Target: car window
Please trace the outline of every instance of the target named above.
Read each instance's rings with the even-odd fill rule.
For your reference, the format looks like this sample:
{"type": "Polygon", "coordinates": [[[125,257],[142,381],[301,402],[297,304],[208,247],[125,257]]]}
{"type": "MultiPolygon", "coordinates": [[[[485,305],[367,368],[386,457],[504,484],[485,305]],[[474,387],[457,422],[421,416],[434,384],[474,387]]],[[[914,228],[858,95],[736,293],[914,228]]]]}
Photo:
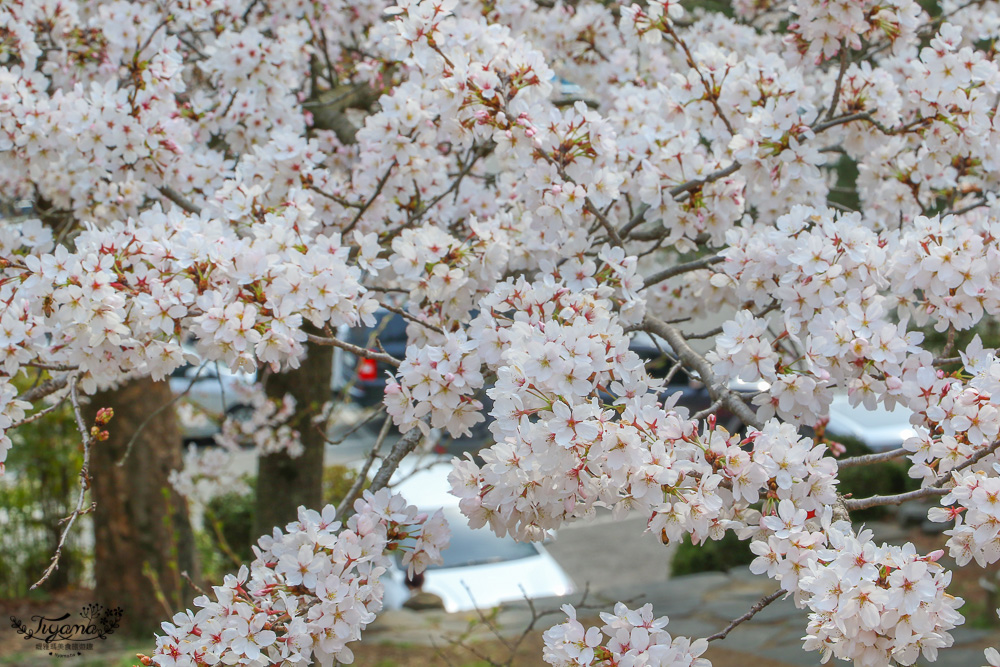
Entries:
{"type": "Polygon", "coordinates": [[[378,339],[382,342],[383,346],[393,343],[405,343],[407,339],[406,331],[407,321],[400,315],[393,313],[379,313],[375,327],[360,327],[352,329],[349,334],[349,342],[367,348],[370,336],[375,331],[379,331],[378,339]]]}

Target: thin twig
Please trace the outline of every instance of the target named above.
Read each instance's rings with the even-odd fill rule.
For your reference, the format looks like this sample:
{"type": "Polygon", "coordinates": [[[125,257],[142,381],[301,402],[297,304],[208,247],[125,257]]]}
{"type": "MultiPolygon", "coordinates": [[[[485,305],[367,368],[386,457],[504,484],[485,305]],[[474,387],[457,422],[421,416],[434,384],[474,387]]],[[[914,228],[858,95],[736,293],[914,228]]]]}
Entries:
{"type": "Polygon", "coordinates": [[[11,430],[25,425],[31,423],[52,412],[58,408],[67,400],[68,395],[62,397],[58,402],[48,407],[43,409],[38,412],[12,424],[7,430],[11,430]]]}
{"type": "Polygon", "coordinates": [[[830,106],[826,116],[825,120],[829,120],[833,118],[836,112],[837,107],[839,103],[844,75],[849,63],[848,52],[844,40],[841,40],[840,57],[840,65],[830,106]]]}
{"type": "Polygon", "coordinates": [[[343,233],[346,234],[353,229],[360,219],[368,209],[380,195],[393,169],[398,163],[394,158],[385,173],[378,182],[374,192],[368,200],[364,203],[348,226],[344,228],[343,233]]]}
{"type": "Polygon", "coordinates": [[[180,572],[180,574],[183,579],[187,581],[190,586],[201,595],[207,595],[206,591],[200,586],[193,581],[188,572],[185,570],[180,572]]]}
{"type": "MultiPolygon", "coordinates": [[[[385,406],[381,405],[378,409],[371,411],[371,413],[352,427],[341,436],[334,441],[324,437],[326,443],[333,446],[337,446],[341,444],[349,437],[372,421],[379,415],[385,411],[385,406]]],[[[329,422],[329,417],[326,421],[329,422]]]]}
{"type": "Polygon", "coordinates": [[[380,301],[379,304],[382,308],[399,315],[404,318],[441,334],[447,333],[441,328],[435,325],[422,321],[408,312],[402,309],[385,303],[380,301]]]}
{"type": "Polygon", "coordinates": [[[406,224],[412,224],[420,220],[424,215],[449,194],[457,190],[463,180],[471,171],[479,159],[489,154],[492,150],[492,146],[473,146],[471,150],[471,155],[466,164],[451,183],[448,188],[436,196],[425,206],[411,216],[406,224]]]}
{"type": "Polygon", "coordinates": [[[680,45],[686,56],[688,65],[693,68],[701,81],[705,92],[705,98],[709,100],[720,119],[723,123],[731,136],[735,136],[736,132],[720,106],[719,101],[719,96],[715,90],[714,86],[710,85],[708,81],[698,66],[693,56],[686,43],[669,25],[666,32],[680,45]]]}
{"type": "Polygon", "coordinates": [[[739,625],[749,620],[759,612],[786,593],[784,590],[778,590],[755,603],[748,612],[730,622],[728,626],[721,631],[706,638],[707,641],[711,641],[724,639],[731,631],[739,625]]]}
{"type": "Polygon", "coordinates": [[[76,387],[77,377],[68,378],[70,399],[72,404],[77,427],[82,437],[83,450],[83,462],[80,472],[80,489],[76,507],[71,514],[59,523],[65,523],[55,551],[49,565],[39,580],[31,586],[29,590],[34,590],[46,581],[57,568],[66,539],[77,517],[94,510],[94,503],[87,510],[83,507],[86,495],[90,485],[89,468],[91,448],[97,438],[88,432],[80,405],[76,387]]]}

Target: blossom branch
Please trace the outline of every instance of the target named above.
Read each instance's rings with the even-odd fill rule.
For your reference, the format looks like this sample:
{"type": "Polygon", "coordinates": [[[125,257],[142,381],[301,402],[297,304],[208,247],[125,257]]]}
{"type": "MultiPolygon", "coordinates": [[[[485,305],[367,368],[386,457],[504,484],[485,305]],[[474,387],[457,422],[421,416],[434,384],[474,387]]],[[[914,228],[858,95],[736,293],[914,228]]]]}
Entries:
{"type": "Polygon", "coordinates": [[[338,347],[361,357],[383,362],[392,366],[397,367],[402,363],[399,359],[383,352],[378,352],[366,349],[359,346],[344,342],[334,337],[327,337],[317,336],[313,334],[307,334],[308,341],[319,345],[331,346],[338,347]]]}
{"type": "Polygon", "coordinates": [[[906,502],[930,497],[946,495],[951,490],[934,487],[926,487],[914,491],[898,494],[886,496],[877,495],[862,499],[844,499],[845,510],[850,511],[869,509],[873,507],[888,505],[899,505],[906,502]]]}
{"type": "MultiPolygon", "coordinates": [[[[987,456],[997,451],[1000,446],[1000,440],[997,440],[988,447],[981,449],[968,459],[961,464],[952,469],[949,473],[954,473],[959,472],[974,465],[987,456]]],[[[946,475],[937,480],[933,485],[935,487],[941,487],[950,479],[950,475],[946,475]]]]}
{"type": "Polygon", "coordinates": [[[836,112],[837,107],[839,103],[842,87],[843,78],[849,63],[848,53],[845,40],[841,40],[840,57],[840,61],[839,70],[829,108],[826,115],[825,119],[829,120],[833,118],[836,112]]]}
{"type": "Polygon", "coordinates": [[[31,423],[56,410],[67,400],[68,396],[63,396],[54,404],[39,411],[38,412],[10,425],[7,429],[14,429],[25,425],[31,423]]]}
{"type": "Polygon", "coordinates": [[[37,386],[25,392],[17,398],[27,402],[34,402],[66,387],[71,377],[75,377],[73,373],[68,373],[64,375],[46,380],[37,386]]]}
{"type": "Polygon", "coordinates": [[[421,428],[413,428],[395,443],[389,454],[383,460],[378,471],[373,479],[369,489],[373,493],[379,491],[387,486],[391,477],[404,457],[413,451],[419,443],[423,434],[421,428]]]}
{"type": "Polygon", "coordinates": [[[688,366],[696,370],[708,389],[714,401],[721,399],[729,410],[747,424],[760,429],[763,425],[757,418],[754,412],[742,399],[738,394],[718,381],[708,361],[691,347],[679,331],[670,324],[651,316],[646,316],[640,328],[663,338],[671,347],[676,355],[688,366]]]}
{"type": "Polygon", "coordinates": [[[719,95],[715,87],[711,85],[697,64],[694,57],[685,41],[667,24],[667,32],[683,50],[687,60],[687,64],[692,67],[698,76],[705,90],[705,97],[713,106],[718,116],[725,126],[731,136],[737,134],[721,107],[718,100],[719,95]]]}
{"type": "Polygon", "coordinates": [[[366,200],[350,223],[342,230],[345,235],[353,229],[364,214],[372,204],[379,197],[387,182],[390,175],[397,164],[397,160],[393,159],[386,171],[378,182],[375,189],[370,198],[366,200]]]}
{"type": "Polygon", "coordinates": [[[200,215],[202,210],[201,208],[186,198],[180,193],[169,185],[159,186],[158,190],[168,199],[186,212],[196,215],[200,215]]]}

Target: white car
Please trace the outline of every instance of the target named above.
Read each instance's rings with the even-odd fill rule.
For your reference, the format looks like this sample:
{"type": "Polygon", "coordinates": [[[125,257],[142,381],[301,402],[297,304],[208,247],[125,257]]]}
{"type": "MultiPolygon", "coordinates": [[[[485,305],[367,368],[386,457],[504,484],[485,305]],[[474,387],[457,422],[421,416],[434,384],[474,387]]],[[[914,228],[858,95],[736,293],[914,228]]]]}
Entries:
{"type": "Polygon", "coordinates": [[[825,428],[826,434],[836,440],[837,437],[848,437],[858,441],[872,451],[877,453],[899,448],[907,438],[915,436],[916,432],[910,421],[912,411],[902,406],[896,406],[892,412],[879,403],[874,410],[869,410],[862,404],[852,407],[847,394],[837,394],[833,398],[829,411],[829,422],[825,428]]]}
{"type": "MultiPolygon", "coordinates": [[[[469,529],[467,520],[458,509],[458,499],[448,493],[447,477],[452,464],[437,457],[427,468],[416,464],[417,472],[397,471],[397,477],[404,479],[391,487],[423,512],[432,513],[441,507],[451,530],[450,546],[442,553],[444,564],[433,565],[426,570],[423,590],[441,597],[446,611],[453,612],[492,608],[504,602],[573,594],[575,587],[569,577],[543,546],[537,543],[519,542],[510,537],[498,538],[488,527],[476,530],[469,529]]],[[[385,609],[399,608],[409,595],[405,585],[405,569],[396,564],[386,580],[385,609]]]]}

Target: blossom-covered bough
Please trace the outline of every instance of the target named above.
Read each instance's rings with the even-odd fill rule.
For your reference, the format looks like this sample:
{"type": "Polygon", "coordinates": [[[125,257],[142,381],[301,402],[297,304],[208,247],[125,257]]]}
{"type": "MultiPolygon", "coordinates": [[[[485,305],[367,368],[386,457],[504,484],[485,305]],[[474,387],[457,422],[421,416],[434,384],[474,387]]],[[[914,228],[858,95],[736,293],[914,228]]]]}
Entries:
{"type": "MultiPolygon", "coordinates": [[[[421,516],[384,488],[394,468],[431,427],[459,435],[486,418],[496,441],[481,460],[456,460],[450,483],[471,525],[532,541],[601,507],[648,515],[648,528],[666,542],[688,535],[696,544],[734,532],[757,554],[751,570],[775,579],[777,590],[735,624],[785,592],[810,612],[803,648],[870,667],[934,659],[963,619],[938,554],[876,544],[869,531],[851,525],[850,511],[922,498],[941,501],[929,518],[950,523],[948,549],[960,565],[1000,560],[999,358],[979,340],[954,352],[954,337],[1000,312],[1000,132],[996,118],[1000,73],[991,44],[1000,34],[1000,6],[992,0],[943,0],[933,17],[912,0],[733,1],[731,16],[676,2],[381,0],[10,0],[0,5],[0,195],[33,201],[38,217],[0,226],[0,463],[11,445],[8,433],[64,400],[79,408],[81,396],[139,374],[159,379],[188,361],[181,343],[192,337],[202,359],[244,369],[297,367],[307,340],[363,353],[398,368],[385,394],[385,408],[405,435],[384,457],[371,489],[348,512],[301,510],[299,521],[260,540],[254,562],[163,628],[151,665],[347,663],[352,642],[379,609],[386,553],[400,548],[417,571],[435,559],[448,540],[444,520],[421,516]],[[893,452],[842,460],[798,430],[820,421],[838,390],[868,407],[900,405],[913,412],[916,435],[893,452]],[[714,404],[696,416],[676,408],[628,345],[633,330],[654,334],[708,386],[714,404]],[[897,497],[843,498],[837,490],[839,468],[905,457],[922,488],[897,497]],[[405,359],[356,349],[333,335],[339,326],[365,323],[400,294],[410,321],[405,359]],[[857,164],[857,211],[837,201],[839,161],[857,164]],[[721,407],[741,418],[746,433],[729,433],[714,418],[721,407]],[[50,378],[19,395],[14,379],[36,368],[50,378]],[[729,388],[736,377],[768,386],[750,399],[729,388]],[[943,350],[923,344],[926,326],[949,336],[943,350]],[[719,330],[698,323],[714,311],[730,313],[719,330]],[[708,354],[696,352],[695,338],[714,341],[708,354]]],[[[708,638],[672,637],[652,609],[617,606],[600,628],[584,628],[575,615],[546,633],[545,658],[552,665],[703,665],[708,638]]],[[[103,432],[78,420],[86,452],[103,432]]]]}

